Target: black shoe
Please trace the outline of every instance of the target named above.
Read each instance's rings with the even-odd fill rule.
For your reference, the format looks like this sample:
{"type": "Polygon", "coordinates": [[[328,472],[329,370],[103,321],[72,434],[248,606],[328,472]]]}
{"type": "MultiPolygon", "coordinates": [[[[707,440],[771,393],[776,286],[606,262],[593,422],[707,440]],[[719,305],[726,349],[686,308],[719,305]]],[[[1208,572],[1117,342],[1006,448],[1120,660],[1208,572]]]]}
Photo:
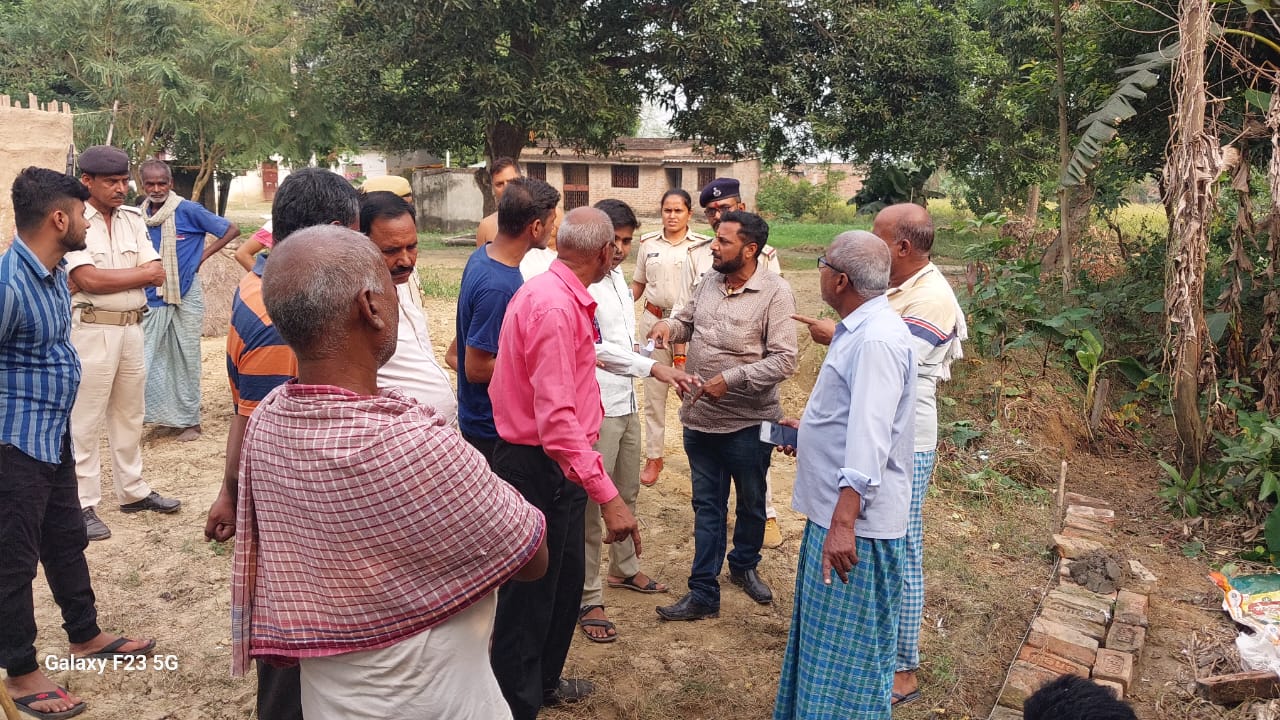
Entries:
{"type": "Polygon", "coordinates": [[[89,541],[104,540],[111,537],[111,532],[104,522],[97,517],[95,509],[92,507],[82,509],[82,514],[85,525],[87,536],[89,541]]]}
{"type": "Polygon", "coordinates": [[[773,598],[771,590],[767,584],[761,579],[755,569],[751,569],[739,573],[731,571],[730,576],[732,583],[742,588],[751,599],[760,604],[770,604],[773,598]]]}
{"type": "Polygon", "coordinates": [[[126,513],[134,513],[149,510],[167,514],[175,512],[180,508],[181,502],[175,499],[165,498],[153,491],[144,499],[132,503],[120,505],[120,511],[126,513]]]}
{"type": "Polygon", "coordinates": [[[572,678],[562,678],[556,688],[544,691],[543,702],[543,707],[554,707],[560,705],[573,704],[585,700],[595,689],[594,683],[586,679],[572,678]]]}
{"type": "Polygon", "coordinates": [[[656,611],[663,620],[674,621],[690,621],[708,618],[716,618],[720,615],[718,608],[696,602],[692,593],[688,593],[675,603],[668,606],[657,606],[656,611]]]}

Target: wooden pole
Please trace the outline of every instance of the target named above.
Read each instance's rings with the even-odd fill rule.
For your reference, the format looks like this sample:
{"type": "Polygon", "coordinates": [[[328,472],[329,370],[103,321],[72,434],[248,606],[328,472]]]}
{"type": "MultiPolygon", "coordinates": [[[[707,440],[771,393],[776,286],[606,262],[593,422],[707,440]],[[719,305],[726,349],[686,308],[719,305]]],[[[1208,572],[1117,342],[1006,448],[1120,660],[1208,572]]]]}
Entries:
{"type": "Polygon", "coordinates": [[[20,720],[20,715],[13,700],[6,689],[0,687],[0,707],[3,708],[5,720],[20,720]]]}
{"type": "Polygon", "coordinates": [[[1058,515],[1059,525],[1064,520],[1065,506],[1065,485],[1066,481],[1068,464],[1065,459],[1061,461],[1060,474],[1057,487],[1058,509],[1058,515]]]}

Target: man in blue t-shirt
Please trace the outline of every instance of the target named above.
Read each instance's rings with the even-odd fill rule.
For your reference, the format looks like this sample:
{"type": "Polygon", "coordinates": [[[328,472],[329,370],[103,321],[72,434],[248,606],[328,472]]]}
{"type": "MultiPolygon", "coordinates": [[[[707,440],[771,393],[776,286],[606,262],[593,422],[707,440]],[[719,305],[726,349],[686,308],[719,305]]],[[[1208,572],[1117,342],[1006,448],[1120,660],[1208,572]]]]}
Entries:
{"type": "Polygon", "coordinates": [[[189,442],[200,437],[200,393],[201,363],[200,342],[204,312],[203,295],[197,275],[202,263],[239,235],[238,227],[194,202],[183,199],[172,190],[172,171],[164,161],[152,159],[141,164],[140,173],[146,198],[142,207],[151,242],[160,256],[167,276],[163,286],[146,288],[148,311],[144,317],[145,359],[148,371],[145,389],[145,422],[183,429],[176,439],[189,442]],[[206,246],[206,234],[218,239],[206,246]]]}
{"type": "Polygon", "coordinates": [[[493,241],[478,248],[470,257],[463,273],[457,308],[456,335],[445,360],[458,374],[458,424],[463,437],[484,454],[491,465],[493,447],[498,438],[488,389],[498,349],[498,339],[508,303],[523,282],[518,266],[530,248],[546,248],[551,230],[551,222],[560,199],[559,192],[543,181],[532,179],[515,179],[507,186],[498,207],[498,232],[493,241]]]}

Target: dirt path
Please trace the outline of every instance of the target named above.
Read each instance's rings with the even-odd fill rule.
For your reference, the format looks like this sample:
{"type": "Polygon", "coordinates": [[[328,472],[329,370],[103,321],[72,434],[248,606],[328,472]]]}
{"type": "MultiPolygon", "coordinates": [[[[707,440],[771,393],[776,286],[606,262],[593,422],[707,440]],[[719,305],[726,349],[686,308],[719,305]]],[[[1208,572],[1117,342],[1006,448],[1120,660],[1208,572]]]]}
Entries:
{"type": "MultiPolygon", "coordinates": [[[[1103,458],[1082,452],[1079,434],[1044,407],[1029,401],[1022,408],[1005,405],[1001,422],[1025,441],[1002,467],[1023,466],[1027,487],[1006,488],[964,477],[980,464],[975,451],[945,450],[926,509],[928,594],[922,678],[925,701],[898,713],[901,718],[984,717],[1052,570],[1048,546],[1054,512],[1046,491],[1056,478],[1057,457],[1065,455],[1073,462],[1071,489],[1109,499],[1121,514],[1121,543],[1161,578],[1161,595],[1152,598],[1152,633],[1133,695],[1143,717],[1183,717],[1179,649],[1192,630],[1222,629],[1213,588],[1201,580],[1206,564],[1181,556],[1181,541],[1153,502],[1154,466],[1140,450],[1103,458]]],[[[161,654],[173,655],[177,670],[108,670],[101,675],[67,670],[54,676],[91,702],[87,717],[129,720],[248,718],[253,712],[254,681],[229,678],[229,547],[213,547],[202,540],[203,517],[219,486],[230,405],[221,337],[203,341],[204,438],[182,445],[167,435],[151,435],[144,446],[146,477],[158,491],[184,500],[183,512],[170,516],[121,514],[109,499],[99,512],[114,534],[109,541],[92,543],[87,553],[104,628],[156,636],[161,654]]],[[[602,687],[596,699],[575,708],[544,713],[546,718],[767,718],[770,714],[789,623],[798,538],[805,521],[788,508],[795,463],[775,455],[775,501],[788,540],[778,550],[766,550],[760,573],[772,584],[777,600],[772,606],[758,606],[726,582],[720,619],[686,624],[660,623],[652,607],[673,601],[683,591],[692,552],[692,518],[687,464],[676,432],[667,433],[667,469],[656,487],[642,490],[639,503],[645,541],[644,570],[674,587],[672,596],[653,596],[606,588],[605,600],[621,636],[616,644],[597,645],[576,637],[567,673],[592,678],[602,687]]],[[[993,379],[1022,370],[974,363],[960,372],[949,417],[984,417],[993,379]]],[[[40,658],[66,653],[58,613],[41,578],[35,586],[40,658]]],[[[801,372],[783,388],[787,411],[799,414],[822,357],[821,350],[803,342],[801,372]]],[[[467,254],[464,248],[427,252],[419,263],[425,270],[456,282],[467,254]]],[[[433,339],[440,355],[453,335],[453,301],[428,297],[433,339]]],[[[820,312],[814,271],[787,272],[803,313],[820,312]]],[[[1055,394],[1050,382],[1027,379],[1028,396],[1055,394]]],[[[675,402],[670,403],[668,428],[678,428],[675,402]]]]}

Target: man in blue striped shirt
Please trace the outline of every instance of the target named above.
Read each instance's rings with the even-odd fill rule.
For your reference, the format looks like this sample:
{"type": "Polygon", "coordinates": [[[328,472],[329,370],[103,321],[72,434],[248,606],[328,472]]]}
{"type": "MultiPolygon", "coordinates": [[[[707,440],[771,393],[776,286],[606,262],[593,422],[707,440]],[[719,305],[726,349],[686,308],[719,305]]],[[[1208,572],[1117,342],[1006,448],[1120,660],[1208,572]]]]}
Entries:
{"type": "Polygon", "coordinates": [[[73,656],[105,658],[144,654],[154,649],[154,640],[138,641],[103,633],[98,626],[94,596],[84,554],[88,543],[80,506],[67,422],[80,380],[80,363],[70,340],[70,301],[63,259],[66,252],[85,249],[84,201],[89,193],[79,181],[51,170],[27,167],[13,182],[12,197],[18,234],[9,250],[0,257],[0,507],[5,508],[0,520],[0,665],[7,672],[6,690],[23,710],[37,717],[70,717],[84,711],[85,703],[51,681],[40,671],[34,644],[37,633],[31,589],[39,560],[62,616],[73,656]]]}

